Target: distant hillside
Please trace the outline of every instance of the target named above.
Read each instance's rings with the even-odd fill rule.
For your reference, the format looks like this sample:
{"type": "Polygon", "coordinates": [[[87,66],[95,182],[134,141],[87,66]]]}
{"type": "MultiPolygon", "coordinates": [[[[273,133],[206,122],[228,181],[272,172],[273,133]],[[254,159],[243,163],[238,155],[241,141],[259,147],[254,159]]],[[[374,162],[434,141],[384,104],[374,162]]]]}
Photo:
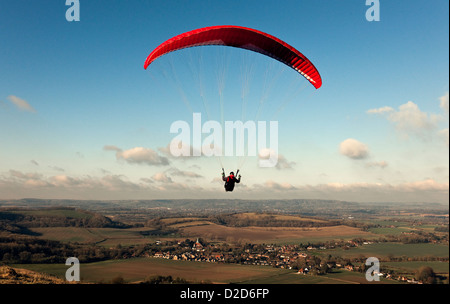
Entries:
{"type": "Polygon", "coordinates": [[[128,228],[131,226],[119,222],[113,221],[107,217],[93,212],[72,208],[43,208],[29,209],[17,208],[0,211],[0,229],[10,233],[34,235],[28,228],[43,227],[75,227],[98,228],[128,228]]]}
{"type": "Polygon", "coordinates": [[[277,214],[267,213],[238,213],[236,214],[229,214],[217,215],[215,218],[219,224],[234,227],[247,227],[251,226],[262,227],[321,227],[332,226],[340,224],[338,221],[324,220],[316,218],[277,214]]]}
{"type": "Polygon", "coordinates": [[[304,216],[323,216],[329,218],[339,218],[350,215],[354,216],[368,214],[375,212],[390,212],[397,209],[418,211],[448,214],[449,206],[445,204],[433,203],[393,203],[389,202],[379,203],[363,203],[334,200],[308,199],[252,200],[228,199],[201,199],[133,200],[75,200],[43,199],[25,198],[27,199],[8,200],[0,199],[0,207],[22,208],[43,207],[57,208],[62,206],[104,213],[105,210],[115,212],[122,210],[139,209],[146,213],[161,216],[190,212],[197,214],[217,214],[227,212],[269,212],[289,214],[300,214],[304,216]]]}

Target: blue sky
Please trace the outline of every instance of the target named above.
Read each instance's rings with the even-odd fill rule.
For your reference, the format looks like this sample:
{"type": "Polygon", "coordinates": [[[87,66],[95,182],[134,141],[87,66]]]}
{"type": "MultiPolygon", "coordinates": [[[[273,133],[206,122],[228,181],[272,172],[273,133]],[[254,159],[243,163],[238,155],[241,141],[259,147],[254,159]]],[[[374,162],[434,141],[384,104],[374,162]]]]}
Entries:
{"type": "Polygon", "coordinates": [[[380,1],[380,22],[368,22],[364,16],[369,8],[365,0],[275,1],[80,1],[80,22],[67,22],[65,1],[0,1],[0,198],[32,197],[90,199],[214,198],[317,198],[359,201],[409,201],[448,202],[448,164],[449,2],[444,0],[380,1]],[[255,119],[262,90],[269,92],[258,119],[265,121],[276,119],[279,124],[279,166],[275,168],[258,168],[256,157],[219,159],[203,157],[176,159],[167,154],[167,147],[174,136],[168,131],[175,120],[192,121],[192,111],[201,113],[207,121],[202,92],[214,119],[219,121],[217,73],[226,69],[224,96],[227,120],[255,119]],[[254,28],[278,37],[296,48],[310,59],[322,74],[323,86],[317,91],[291,69],[260,54],[228,48],[207,47],[184,50],[160,58],[144,71],[143,65],[148,54],[162,42],[178,34],[201,27],[225,24],[254,28]],[[224,193],[219,178],[222,163],[227,171],[234,170],[242,162],[242,183],[232,194],[224,193]],[[244,113],[240,96],[244,83],[249,86],[244,113]],[[203,90],[199,90],[195,77],[201,80],[203,90]]]}

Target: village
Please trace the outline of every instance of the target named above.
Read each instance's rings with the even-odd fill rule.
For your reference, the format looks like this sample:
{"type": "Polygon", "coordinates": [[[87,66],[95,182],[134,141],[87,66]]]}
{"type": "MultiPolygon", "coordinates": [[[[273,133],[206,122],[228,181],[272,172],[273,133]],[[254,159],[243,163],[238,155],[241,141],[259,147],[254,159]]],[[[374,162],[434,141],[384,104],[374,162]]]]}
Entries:
{"type": "MultiPolygon", "coordinates": [[[[157,241],[143,255],[147,257],[174,260],[213,263],[236,263],[244,265],[269,266],[296,271],[300,275],[323,275],[337,270],[352,271],[365,273],[369,267],[365,265],[366,257],[360,257],[351,259],[328,255],[319,255],[318,252],[339,247],[348,248],[371,244],[371,242],[360,240],[342,241],[317,245],[307,244],[276,245],[274,244],[247,244],[232,246],[225,244],[213,243],[209,244],[200,239],[193,241],[187,239],[184,241],[157,241]]],[[[372,275],[384,278],[414,284],[420,283],[410,276],[409,277],[396,273],[391,270],[384,272],[376,272],[372,275]]]]}

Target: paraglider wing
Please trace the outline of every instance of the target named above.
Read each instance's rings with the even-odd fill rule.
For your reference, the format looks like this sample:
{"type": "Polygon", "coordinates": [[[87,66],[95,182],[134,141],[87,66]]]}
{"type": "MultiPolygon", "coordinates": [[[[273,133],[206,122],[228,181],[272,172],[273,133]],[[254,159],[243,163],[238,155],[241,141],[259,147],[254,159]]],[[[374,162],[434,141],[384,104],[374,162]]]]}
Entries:
{"type": "Polygon", "coordinates": [[[319,72],[311,62],[301,53],[290,45],[275,37],[260,31],[249,28],[237,26],[212,26],[190,31],[176,36],[164,42],[151,52],[144,65],[145,70],[157,58],[167,53],[189,47],[209,45],[222,45],[245,49],[257,52],[271,57],[285,64],[294,69],[302,75],[317,89],[321,87],[322,81],[319,72]]]}

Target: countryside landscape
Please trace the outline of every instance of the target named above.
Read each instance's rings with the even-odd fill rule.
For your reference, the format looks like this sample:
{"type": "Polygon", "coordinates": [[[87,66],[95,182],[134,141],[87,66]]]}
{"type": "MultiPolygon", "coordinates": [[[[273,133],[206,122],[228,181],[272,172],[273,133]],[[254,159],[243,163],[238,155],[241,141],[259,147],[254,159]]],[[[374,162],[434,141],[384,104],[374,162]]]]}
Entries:
{"type": "Polygon", "coordinates": [[[67,258],[76,257],[80,263],[80,284],[156,284],[160,283],[205,284],[233,283],[242,284],[449,284],[448,205],[427,203],[362,203],[328,200],[134,200],[109,201],[22,199],[0,201],[0,283],[43,283],[66,284],[65,275],[68,268],[65,263],[67,258]],[[365,274],[369,267],[366,262],[369,257],[377,258],[381,267],[376,280],[368,281],[365,274]]]}
{"type": "Polygon", "coordinates": [[[141,301],[148,303],[305,303],[416,303],[422,299],[439,302],[449,288],[449,9],[450,1],[336,0],[119,1],[79,0],[41,1],[0,1],[0,169],[0,304],[41,302],[114,303],[141,301]]]}

